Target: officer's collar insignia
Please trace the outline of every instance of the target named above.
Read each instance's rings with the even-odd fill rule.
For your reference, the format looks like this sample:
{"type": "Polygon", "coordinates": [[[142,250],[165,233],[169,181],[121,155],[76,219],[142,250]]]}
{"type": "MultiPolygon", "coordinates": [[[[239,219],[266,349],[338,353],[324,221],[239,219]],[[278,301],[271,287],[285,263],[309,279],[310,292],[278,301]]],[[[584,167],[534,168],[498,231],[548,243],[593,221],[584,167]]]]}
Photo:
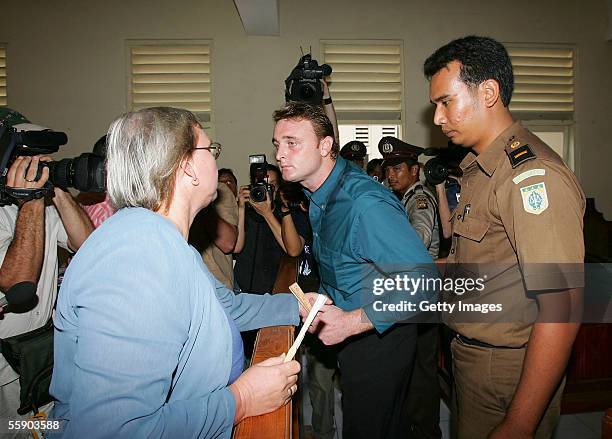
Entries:
{"type": "Polygon", "coordinates": [[[521,146],[513,147],[514,143],[506,147],[506,152],[510,161],[512,168],[515,168],[522,163],[528,160],[535,158],[535,155],[532,150],[529,144],[525,144],[521,146]]]}
{"type": "Polygon", "coordinates": [[[538,215],[545,211],[549,205],[545,183],[541,182],[536,184],[520,188],[521,195],[524,209],[527,213],[538,215]]]}
{"type": "Polygon", "coordinates": [[[382,146],[382,152],[388,154],[392,152],[393,152],[393,146],[391,143],[387,142],[385,142],[382,146]]]}
{"type": "Polygon", "coordinates": [[[521,142],[517,140],[516,140],[512,142],[510,146],[513,150],[514,149],[521,145],[521,142]]]}

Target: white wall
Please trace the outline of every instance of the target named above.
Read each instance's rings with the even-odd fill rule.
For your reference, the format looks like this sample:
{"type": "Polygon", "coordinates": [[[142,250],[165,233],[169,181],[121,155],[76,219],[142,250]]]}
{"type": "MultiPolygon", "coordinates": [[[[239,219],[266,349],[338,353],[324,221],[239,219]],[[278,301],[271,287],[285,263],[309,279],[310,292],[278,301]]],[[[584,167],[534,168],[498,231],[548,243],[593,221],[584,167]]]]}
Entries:
{"type": "Polygon", "coordinates": [[[68,133],[70,142],[60,155],[68,157],[89,149],[114,117],[127,110],[125,39],[213,39],[214,116],[216,137],[225,147],[219,165],[234,167],[243,183],[247,177],[247,154],[266,152],[271,159],[272,111],[283,103],[283,80],[297,61],[300,46],[312,46],[314,55],[319,55],[319,41],[325,39],[398,39],[404,42],[405,104],[403,138],[413,143],[426,146],[446,143],[432,124],[427,85],[421,73],[422,61],[436,48],[454,38],[468,34],[483,34],[508,42],[559,42],[576,44],[578,53],[576,97],[576,170],[588,196],[596,198],[597,207],[612,220],[612,196],[610,192],[612,154],[609,129],[612,116],[612,43],[606,41],[608,9],[606,0],[516,0],[511,4],[502,0],[425,1],[389,0],[280,1],[280,37],[246,37],[232,0],[109,0],[102,2],[25,0],[20,2],[2,2],[3,24],[0,28],[0,42],[8,44],[8,92],[9,106],[20,111],[33,121],[68,133]]]}

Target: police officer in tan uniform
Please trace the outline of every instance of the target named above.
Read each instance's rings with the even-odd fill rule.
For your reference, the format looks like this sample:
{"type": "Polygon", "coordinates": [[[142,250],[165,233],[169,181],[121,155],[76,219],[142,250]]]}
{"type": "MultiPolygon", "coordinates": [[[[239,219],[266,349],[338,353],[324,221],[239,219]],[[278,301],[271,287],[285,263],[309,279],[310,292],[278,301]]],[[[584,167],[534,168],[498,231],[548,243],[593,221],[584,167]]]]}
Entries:
{"type": "Polygon", "coordinates": [[[347,143],[341,148],[340,152],[340,156],[356,164],[359,168],[363,169],[365,164],[364,161],[367,154],[367,149],[364,143],[354,140],[347,143]]]}
{"type": "Polygon", "coordinates": [[[577,179],[553,150],[512,118],[508,108],[513,89],[513,73],[510,59],[502,44],[489,38],[471,36],[452,41],[439,49],[425,61],[424,72],[430,83],[430,100],[435,106],[434,122],[454,143],[473,148],[462,162],[461,199],[451,218],[453,238],[445,272],[457,278],[471,275],[484,281],[484,291],[461,295],[449,293],[448,302],[476,309],[492,305],[501,306],[501,311],[485,313],[447,309],[443,316],[445,323],[458,333],[452,344],[458,438],[550,438],[559,416],[565,369],[578,328],[575,311],[582,297],[584,248],[582,230],[585,199],[577,179]]]}
{"type": "Polygon", "coordinates": [[[400,196],[411,224],[424,243],[433,259],[438,257],[440,244],[439,227],[436,198],[433,194],[419,179],[420,167],[417,157],[424,152],[424,148],[409,144],[391,136],[385,136],[380,140],[378,148],[384,159],[383,166],[390,189],[400,196]]]}
{"type": "MultiPolygon", "coordinates": [[[[383,168],[390,188],[400,197],[410,222],[434,260],[438,257],[440,239],[436,197],[419,181],[420,168],[418,157],[425,149],[409,144],[391,136],[385,136],[379,141],[378,148],[383,157],[383,168]]],[[[439,427],[439,415],[440,393],[437,376],[438,334],[439,326],[435,324],[419,323],[418,328],[415,364],[409,386],[406,403],[406,411],[410,426],[410,438],[419,439],[437,439],[441,437],[441,431],[439,427]]]]}

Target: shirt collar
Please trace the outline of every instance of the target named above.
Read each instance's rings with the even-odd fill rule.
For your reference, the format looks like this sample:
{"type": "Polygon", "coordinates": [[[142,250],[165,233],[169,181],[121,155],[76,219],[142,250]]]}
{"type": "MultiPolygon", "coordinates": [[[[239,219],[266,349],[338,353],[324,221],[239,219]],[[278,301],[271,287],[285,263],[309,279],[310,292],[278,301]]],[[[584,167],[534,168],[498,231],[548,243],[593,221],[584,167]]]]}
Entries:
{"type": "Polygon", "coordinates": [[[471,152],[465,157],[460,166],[463,171],[468,167],[476,160],[480,166],[487,175],[490,176],[494,173],[504,154],[505,147],[512,141],[513,141],[522,129],[521,121],[516,121],[507,128],[486,148],[484,152],[476,156],[475,154],[471,152]]]}
{"type": "Polygon", "coordinates": [[[321,186],[316,191],[312,192],[307,189],[304,189],[305,194],[309,197],[311,202],[318,206],[319,208],[324,209],[324,205],[326,204],[327,200],[339,182],[342,174],[348,165],[348,161],[343,158],[338,156],[331,172],[321,186]]]}
{"type": "Polygon", "coordinates": [[[405,192],[402,198],[402,200],[406,200],[406,199],[411,193],[415,191],[416,187],[421,185],[423,184],[419,181],[421,180],[418,180],[410,186],[405,192]]]}

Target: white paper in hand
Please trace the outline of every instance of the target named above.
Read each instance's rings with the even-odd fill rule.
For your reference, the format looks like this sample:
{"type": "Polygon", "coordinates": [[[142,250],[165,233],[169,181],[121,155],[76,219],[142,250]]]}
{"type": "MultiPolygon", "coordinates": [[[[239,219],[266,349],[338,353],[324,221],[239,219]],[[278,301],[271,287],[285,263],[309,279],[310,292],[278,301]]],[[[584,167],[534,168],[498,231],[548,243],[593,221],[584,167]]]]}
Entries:
{"type": "Polygon", "coordinates": [[[287,362],[292,360],[301,344],[309,327],[312,323],[315,318],[317,313],[326,302],[328,298],[324,295],[319,294],[302,327],[298,335],[293,344],[287,353],[283,362],[287,362]]]}

